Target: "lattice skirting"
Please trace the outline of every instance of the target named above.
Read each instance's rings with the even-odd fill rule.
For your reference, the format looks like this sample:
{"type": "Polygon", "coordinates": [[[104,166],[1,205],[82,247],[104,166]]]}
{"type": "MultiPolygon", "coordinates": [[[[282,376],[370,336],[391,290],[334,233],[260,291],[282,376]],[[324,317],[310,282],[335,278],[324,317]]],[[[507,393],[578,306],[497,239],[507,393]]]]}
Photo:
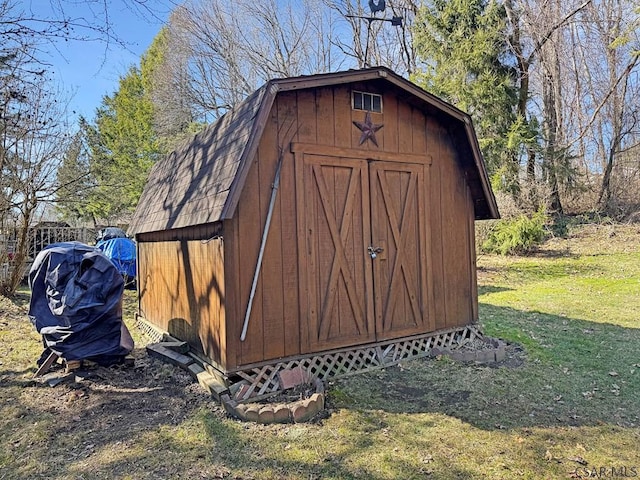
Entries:
{"type": "MultiPolygon", "coordinates": [[[[464,327],[384,342],[373,345],[337,350],[316,355],[260,365],[253,368],[237,371],[226,376],[199,355],[192,355],[208,372],[215,372],[217,378],[224,378],[228,387],[241,382],[245,387],[240,390],[242,394],[234,399],[239,401],[271,395],[281,390],[279,373],[299,367],[305,370],[311,378],[323,380],[338,378],[395,365],[406,360],[428,356],[433,348],[452,348],[483,337],[478,325],[469,325],[464,327]]],[[[168,334],[162,331],[139,315],[136,315],[136,326],[154,342],[161,342],[167,338],[168,334]]]]}
{"type": "Polygon", "coordinates": [[[337,378],[394,365],[406,360],[428,356],[434,347],[449,348],[464,344],[482,336],[478,325],[470,325],[462,328],[442,331],[417,337],[405,338],[371,346],[322,354],[305,358],[265,365],[247,370],[235,372],[249,388],[242,389],[242,396],[236,400],[245,400],[251,397],[259,397],[280,391],[279,373],[285,370],[301,367],[314,377],[324,380],[331,378],[337,378]]]}
{"type": "Polygon", "coordinates": [[[166,333],[157,327],[146,320],[140,315],[136,313],[135,317],[136,327],[145,335],[150,339],[150,341],[155,343],[163,341],[166,333]]]}

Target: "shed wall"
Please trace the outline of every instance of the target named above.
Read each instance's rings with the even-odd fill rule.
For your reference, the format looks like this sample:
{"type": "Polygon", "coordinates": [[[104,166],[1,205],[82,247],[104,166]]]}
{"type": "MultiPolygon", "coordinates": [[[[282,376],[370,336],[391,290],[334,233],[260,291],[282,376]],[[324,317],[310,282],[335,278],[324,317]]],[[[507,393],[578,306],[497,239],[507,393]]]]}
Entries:
{"type": "Polygon", "coordinates": [[[301,332],[306,313],[300,300],[306,294],[298,261],[300,252],[305,246],[297,219],[297,195],[305,195],[297,191],[295,159],[289,148],[291,141],[326,146],[328,151],[366,151],[400,155],[408,154],[430,158],[428,189],[424,207],[428,214],[428,230],[430,289],[434,305],[429,307],[435,318],[428,323],[438,329],[467,325],[477,319],[473,220],[474,214],[469,188],[456,158],[456,150],[445,127],[446,118],[430,115],[404,101],[395,91],[378,89],[373,81],[362,85],[348,85],[279,93],[268,118],[256,157],[252,162],[236,213],[225,231],[226,247],[227,315],[230,344],[236,344],[235,366],[306,353],[301,332]],[[253,304],[246,341],[239,340],[256,263],[278,157],[284,155],[280,182],[259,282],[253,304]],[[378,148],[369,141],[360,145],[361,133],[351,122],[364,120],[364,112],[351,109],[351,89],[383,94],[383,114],[371,113],[372,122],[384,125],[376,134],[378,148]]]}
{"type": "Polygon", "coordinates": [[[163,330],[178,338],[188,342],[191,346],[222,366],[226,368],[227,349],[225,315],[224,255],[224,241],[216,235],[220,228],[210,225],[138,236],[138,281],[140,314],[163,330]]]}

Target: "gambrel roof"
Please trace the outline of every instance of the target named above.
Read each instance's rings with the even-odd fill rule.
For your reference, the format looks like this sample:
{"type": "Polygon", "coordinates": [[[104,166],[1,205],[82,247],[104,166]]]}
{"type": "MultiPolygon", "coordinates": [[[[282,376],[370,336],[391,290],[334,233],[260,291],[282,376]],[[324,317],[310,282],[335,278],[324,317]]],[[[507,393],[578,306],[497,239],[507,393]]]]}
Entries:
{"type": "Polygon", "coordinates": [[[233,217],[251,161],[255,156],[266,121],[278,92],[307,89],[356,82],[375,81],[400,91],[404,100],[424,110],[447,118],[448,129],[460,152],[460,159],[473,199],[476,219],[498,218],[499,214],[470,116],[384,67],[271,80],[218,120],[160,161],[153,167],[129,228],[129,235],[168,230],[216,222],[233,217]]]}

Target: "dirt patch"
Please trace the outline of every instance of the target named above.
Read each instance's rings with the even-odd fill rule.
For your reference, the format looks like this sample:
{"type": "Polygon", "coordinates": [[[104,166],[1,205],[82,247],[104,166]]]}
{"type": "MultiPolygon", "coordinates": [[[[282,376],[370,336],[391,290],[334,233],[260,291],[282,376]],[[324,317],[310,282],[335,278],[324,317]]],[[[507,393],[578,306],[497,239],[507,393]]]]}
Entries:
{"type": "Polygon", "coordinates": [[[505,342],[505,357],[502,361],[491,363],[486,366],[493,368],[498,368],[502,367],[509,368],[518,368],[523,366],[526,362],[526,353],[524,349],[520,344],[509,342],[505,342]]]}
{"type": "Polygon", "coordinates": [[[31,381],[32,387],[38,389],[37,404],[59,417],[62,423],[80,423],[82,428],[93,427],[100,428],[109,427],[113,435],[118,436],[117,429],[131,430],[138,426],[142,429],[163,424],[179,424],[196,409],[205,404],[213,404],[209,395],[189,375],[177,368],[148,357],[143,349],[139,348],[133,351],[134,360],[132,365],[116,365],[109,367],[102,367],[95,365],[85,366],[66,375],[61,366],[42,377],[31,381]],[[51,381],[56,378],[64,379],[57,385],[50,388],[51,381]],[[109,425],[103,425],[104,419],[112,417],[109,425]]]}
{"type": "MultiPolygon", "coordinates": [[[[130,323],[129,328],[136,341],[136,348],[132,351],[133,364],[103,367],[90,363],[67,375],[59,362],[46,375],[36,379],[32,378],[43,347],[41,339],[27,317],[28,295],[25,300],[0,298],[0,404],[2,408],[0,419],[3,440],[0,444],[0,478],[126,478],[131,475],[132,463],[126,460],[129,451],[135,457],[149,436],[158,435],[177,427],[204,413],[209,418],[228,421],[228,415],[218,403],[183,370],[148,356],[145,347],[149,341],[130,323]],[[88,477],[72,472],[70,465],[81,465],[90,463],[96,468],[88,477]],[[98,459],[106,449],[112,457],[123,456],[105,468],[98,459]],[[52,388],[49,381],[55,378],[63,379],[52,388]]],[[[155,478],[178,478],[158,470],[155,478]]]]}
{"type": "Polygon", "coordinates": [[[278,403],[292,403],[310,398],[316,391],[316,386],[308,383],[305,383],[279,392],[266,398],[262,399],[257,402],[264,405],[278,403]]]}
{"type": "MultiPolygon", "coordinates": [[[[162,424],[178,424],[199,408],[205,407],[224,416],[224,411],[185,371],[148,356],[145,347],[149,340],[130,324],[129,328],[135,338],[136,348],[131,352],[132,363],[105,367],[90,363],[66,376],[61,363],[54,364],[46,375],[32,379],[42,348],[41,339],[27,317],[28,295],[22,294],[10,300],[0,296],[0,331],[3,339],[0,343],[0,376],[7,398],[16,394],[20,397],[14,403],[17,414],[49,414],[55,417],[55,423],[61,431],[65,429],[89,431],[111,438],[124,438],[162,424]],[[61,379],[54,387],[50,386],[51,379],[61,379]]],[[[95,440],[105,444],[106,440],[95,440]]]]}

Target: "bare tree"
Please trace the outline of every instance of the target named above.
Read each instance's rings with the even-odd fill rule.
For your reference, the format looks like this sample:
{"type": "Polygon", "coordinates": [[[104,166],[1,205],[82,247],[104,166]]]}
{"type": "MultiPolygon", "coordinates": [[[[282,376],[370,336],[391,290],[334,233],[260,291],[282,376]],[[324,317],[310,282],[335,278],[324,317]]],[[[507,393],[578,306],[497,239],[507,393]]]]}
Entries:
{"type": "MultiPolygon", "coordinates": [[[[65,152],[70,127],[65,125],[66,113],[65,99],[48,77],[48,55],[59,40],[80,41],[101,41],[106,48],[114,42],[126,47],[126,43],[116,36],[110,13],[113,4],[104,0],[86,0],[83,4],[89,16],[76,15],[77,2],[70,0],[50,0],[37,5],[50,7],[50,14],[43,16],[33,12],[30,4],[13,0],[0,0],[0,241],[0,264],[5,264],[10,260],[13,267],[9,276],[2,276],[0,280],[0,294],[12,294],[22,279],[28,255],[28,232],[34,219],[52,197],[55,191],[57,167],[65,152]],[[8,243],[8,236],[13,237],[12,245],[8,243]]],[[[145,0],[122,0],[132,11],[140,14],[153,15],[154,11],[148,8],[145,0]]]]}
{"type": "MultiPolygon", "coordinates": [[[[611,178],[616,159],[623,150],[631,148],[637,136],[640,85],[637,79],[638,45],[634,7],[628,0],[606,0],[585,4],[562,29],[555,32],[540,53],[540,68],[536,80],[541,91],[545,149],[542,166],[548,183],[555,195],[551,204],[557,208],[560,204],[561,193],[570,196],[576,185],[576,172],[584,172],[583,178],[593,191],[592,204],[588,206],[583,202],[583,207],[611,211],[611,178]]],[[[548,4],[545,12],[559,16],[564,4],[556,1],[554,9],[548,4]]]]}
{"type": "MultiPolygon", "coordinates": [[[[55,190],[57,168],[67,145],[68,135],[68,125],[64,124],[65,108],[44,82],[37,82],[38,78],[27,79],[9,74],[3,77],[4,81],[0,88],[0,159],[2,167],[2,207],[0,211],[0,230],[6,235],[8,226],[14,227],[15,243],[8,252],[6,243],[0,244],[0,258],[5,261],[11,260],[12,267],[9,277],[2,280],[0,294],[12,295],[22,280],[28,255],[28,233],[33,220],[46,201],[51,200],[55,190]]],[[[15,56],[13,61],[19,63],[21,59],[15,56]]]]}
{"type": "Polygon", "coordinates": [[[384,15],[378,14],[375,19],[361,0],[268,0],[261,2],[238,0],[234,2],[188,0],[173,11],[168,26],[166,68],[159,69],[155,96],[159,111],[164,113],[164,124],[171,124],[171,113],[180,109],[169,98],[187,99],[195,119],[209,121],[216,118],[243,99],[268,79],[326,72],[340,69],[384,64],[403,75],[415,72],[416,64],[411,29],[417,9],[417,2],[413,0],[389,0],[384,15]]]}
{"type": "Polygon", "coordinates": [[[511,25],[511,47],[516,59],[520,92],[519,112],[528,120],[541,126],[539,148],[529,150],[526,170],[528,179],[534,180],[538,170],[550,193],[549,203],[552,210],[561,212],[563,208],[562,196],[570,194],[577,184],[577,172],[583,172],[583,178],[592,189],[597,189],[592,207],[607,211],[611,202],[611,179],[617,155],[632,148],[638,136],[637,121],[640,114],[638,98],[640,87],[637,77],[638,52],[637,15],[634,3],[628,0],[546,0],[539,2],[524,0],[506,0],[505,5],[511,25]]]}
{"type": "Polygon", "coordinates": [[[640,83],[637,79],[638,51],[640,40],[634,22],[634,7],[631,3],[620,0],[604,0],[598,8],[592,7],[585,13],[590,21],[598,47],[598,64],[594,66],[595,73],[598,77],[591,90],[591,95],[597,105],[593,125],[602,138],[602,159],[603,173],[597,201],[597,208],[606,212],[612,206],[611,178],[616,159],[624,150],[633,146],[637,139],[640,110],[640,83]]]}
{"type": "MultiPolygon", "coordinates": [[[[563,81],[561,59],[564,55],[562,37],[562,31],[560,27],[547,31],[539,45],[538,53],[540,70],[539,74],[542,111],[542,139],[543,143],[542,156],[542,167],[543,179],[550,191],[549,206],[552,213],[563,213],[563,208],[559,188],[559,181],[558,176],[560,167],[567,154],[566,150],[565,125],[562,105],[563,97],[563,81]]],[[[561,2],[557,0],[550,0],[537,18],[546,20],[546,24],[564,25],[567,21],[561,2]]]]}
{"type": "Polygon", "coordinates": [[[403,75],[410,75],[416,71],[416,56],[414,48],[413,27],[418,9],[419,2],[412,0],[390,0],[385,3],[386,9],[381,14],[371,12],[367,2],[360,0],[323,0],[327,7],[338,14],[348,35],[337,37],[334,41],[336,45],[345,56],[354,60],[359,68],[380,65],[386,66],[403,75]]]}
{"type": "Polygon", "coordinates": [[[538,129],[538,125],[542,125],[541,139],[528,145],[526,152],[525,169],[527,181],[532,188],[532,203],[535,209],[543,199],[537,198],[537,189],[536,166],[540,164],[544,182],[548,185],[551,193],[550,204],[553,211],[562,212],[562,205],[559,190],[556,163],[567,154],[567,150],[563,145],[564,126],[561,106],[566,92],[561,92],[563,80],[560,75],[560,65],[564,57],[561,40],[564,32],[578,14],[590,4],[592,0],[570,0],[562,3],[557,0],[534,1],[526,0],[505,0],[504,5],[510,27],[509,45],[515,60],[516,81],[518,89],[518,114],[533,133],[538,129]]]}
{"type": "Polygon", "coordinates": [[[29,43],[32,63],[48,66],[47,58],[51,49],[56,49],[56,41],[61,40],[69,41],[98,42],[107,50],[112,43],[128,49],[129,44],[116,33],[116,26],[112,18],[112,12],[115,8],[128,10],[131,14],[143,18],[160,18],[162,11],[168,11],[178,3],[176,0],[157,0],[152,7],[147,0],[120,0],[116,1],[96,0],[84,0],[80,2],[73,0],[38,0],[39,9],[34,12],[33,5],[17,0],[0,0],[0,51],[29,43]],[[82,9],[78,8],[78,3],[82,3],[82,9]],[[42,11],[48,12],[43,16],[42,11]]]}
{"type": "Polygon", "coordinates": [[[300,2],[268,0],[263,2],[240,0],[233,2],[191,0],[176,8],[171,15],[168,27],[167,69],[163,73],[170,77],[156,83],[161,89],[163,84],[186,98],[195,111],[194,117],[206,122],[217,117],[246,97],[268,79],[329,71],[339,66],[342,59],[332,41],[336,34],[335,19],[327,11],[322,9],[319,0],[305,0],[300,2]]]}

